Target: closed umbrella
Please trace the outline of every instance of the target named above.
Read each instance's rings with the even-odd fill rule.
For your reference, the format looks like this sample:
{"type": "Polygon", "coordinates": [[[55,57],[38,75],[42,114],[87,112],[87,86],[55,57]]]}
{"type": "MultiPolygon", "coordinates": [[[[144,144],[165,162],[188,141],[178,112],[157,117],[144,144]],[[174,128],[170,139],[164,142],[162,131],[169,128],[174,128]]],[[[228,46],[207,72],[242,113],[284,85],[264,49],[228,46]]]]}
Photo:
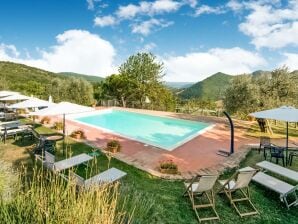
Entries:
{"type": "Polygon", "coordinates": [[[251,113],[251,114],[249,115],[257,118],[268,119],[284,121],[286,122],[286,157],[288,157],[288,123],[291,122],[298,122],[298,109],[295,108],[290,106],[283,106],[278,108],[251,113]]]}
{"type": "Polygon", "coordinates": [[[73,114],[87,112],[94,111],[95,109],[91,107],[84,106],[72,103],[66,102],[61,102],[59,103],[44,109],[42,109],[38,111],[30,113],[30,115],[45,116],[50,116],[63,115],[63,151],[64,153],[64,149],[65,131],[65,115],[69,114],[73,114]]]}

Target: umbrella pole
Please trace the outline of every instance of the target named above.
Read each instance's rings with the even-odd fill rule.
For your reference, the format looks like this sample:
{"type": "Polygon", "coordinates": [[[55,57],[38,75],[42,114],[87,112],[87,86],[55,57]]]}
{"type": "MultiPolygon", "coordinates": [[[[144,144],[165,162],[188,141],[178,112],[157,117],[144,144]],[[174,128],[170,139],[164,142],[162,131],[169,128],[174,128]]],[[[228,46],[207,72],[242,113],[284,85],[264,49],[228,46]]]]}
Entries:
{"type": "Polygon", "coordinates": [[[63,157],[65,154],[65,114],[63,114],[63,157]]]}
{"type": "Polygon", "coordinates": [[[288,165],[288,142],[289,138],[288,131],[288,122],[286,122],[286,165],[288,165]]]}

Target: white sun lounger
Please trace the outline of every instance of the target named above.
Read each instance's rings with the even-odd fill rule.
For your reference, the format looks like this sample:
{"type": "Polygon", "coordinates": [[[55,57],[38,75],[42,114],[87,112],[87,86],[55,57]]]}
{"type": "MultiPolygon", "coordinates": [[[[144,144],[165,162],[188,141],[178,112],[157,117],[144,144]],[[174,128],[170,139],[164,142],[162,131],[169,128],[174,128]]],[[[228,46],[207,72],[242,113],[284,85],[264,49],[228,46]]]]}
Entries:
{"type": "Polygon", "coordinates": [[[258,172],[252,179],[254,181],[280,194],[280,199],[285,203],[287,208],[289,209],[291,206],[296,205],[298,204],[298,199],[296,194],[296,190],[298,187],[298,186],[294,186],[289,184],[274,177],[268,175],[262,172],[258,172]],[[287,198],[289,194],[293,194],[295,198],[295,201],[294,201],[289,204],[289,201],[288,203],[287,198]]]}
{"type": "Polygon", "coordinates": [[[263,169],[279,175],[287,178],[296,182],[298,182],[298,172],[283,167],[267,161],[263,161],[256,164],[257,166],[263,169]]]}
{"type": "Polygon", "coordinates": [[[112,182],[118,181],[122,178],[128,174],[116,168],[111,168],[99,174],[95,176],[94,176],[89,179],[85,180],[83,178],[76,174],[72,172],[70,172],[71,177],[74,178],[75,181],[78,186],[82,187],[87,188],[91,186],[105,184],[114,183],[112,182]]]}
{"type": "Polygon", "coordinates": [[[75,166],[86,162],[93,159],[94,158],[90,156],[85,153],[79,155],[57,162],[56,162],[53,164],[54,168],[55,171],[59,172],[59,171],[67,169],[75,166]]]}
{"type": "Polygon", "coordinates": [[[56,162],[55,161],[55,156],[47,152],[45,152],[45,161],[38,157],[37,158],[43,161],[43,162],[47,167],[48,168],[54,171],[58,172],[75,166],[86,162],[93,159],[94,158],[90,156],[85,153],[63,160],[56,162]]]}

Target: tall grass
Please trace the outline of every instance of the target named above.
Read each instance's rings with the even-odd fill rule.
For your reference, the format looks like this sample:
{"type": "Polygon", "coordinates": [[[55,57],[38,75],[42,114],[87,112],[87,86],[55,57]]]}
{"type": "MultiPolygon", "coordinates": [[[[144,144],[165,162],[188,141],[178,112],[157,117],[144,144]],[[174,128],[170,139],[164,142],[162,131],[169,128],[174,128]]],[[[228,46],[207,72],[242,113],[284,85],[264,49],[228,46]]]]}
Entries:
{"type": "Polygon", "coordinates": [[[0,161],[0,200],[3,201],[8,201],[12,198],[14,193],[15,193],[15,187],[17,183],[17,176],[15,172],[13,170],[10,164],[1,160],[0,161]]]}
{"type": "Polygon", "coordinates": [[[131,222],[131,215],[125,211],[123,206],[117,206],[119,199],[119,184],[93,187],[91,189],[78,191],[75,185],[71,180],[66,181],[59,176],[43,170],[34,168],[33,176],[29,179],[24,171],[19,173],[14,197],[9,201],[0,199],[0,223],[51,223],[85,223],[118,224],[131,222]]]}

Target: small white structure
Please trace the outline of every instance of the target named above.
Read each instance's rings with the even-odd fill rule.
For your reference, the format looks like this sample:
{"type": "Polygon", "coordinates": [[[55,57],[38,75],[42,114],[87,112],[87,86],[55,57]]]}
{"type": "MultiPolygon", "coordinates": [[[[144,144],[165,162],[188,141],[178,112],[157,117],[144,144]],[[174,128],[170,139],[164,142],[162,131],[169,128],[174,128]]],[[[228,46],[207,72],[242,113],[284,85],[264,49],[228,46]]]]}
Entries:
{"type": "Polygon", "coordinates": [[[145,97],[145,102],[146,104],[150,104],[151,102],[148,96],[145,97]]]}

